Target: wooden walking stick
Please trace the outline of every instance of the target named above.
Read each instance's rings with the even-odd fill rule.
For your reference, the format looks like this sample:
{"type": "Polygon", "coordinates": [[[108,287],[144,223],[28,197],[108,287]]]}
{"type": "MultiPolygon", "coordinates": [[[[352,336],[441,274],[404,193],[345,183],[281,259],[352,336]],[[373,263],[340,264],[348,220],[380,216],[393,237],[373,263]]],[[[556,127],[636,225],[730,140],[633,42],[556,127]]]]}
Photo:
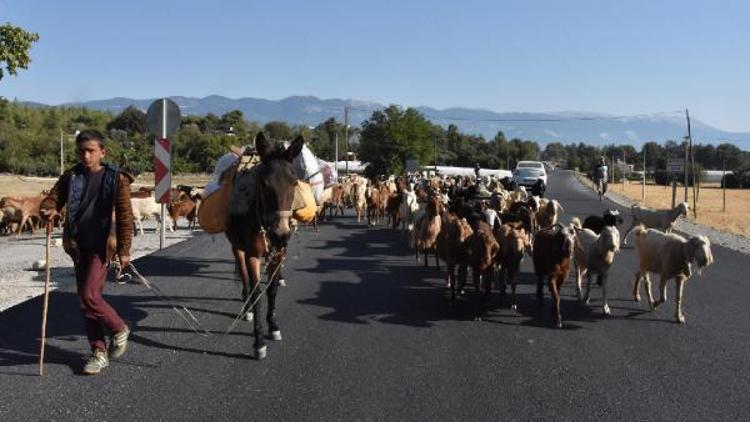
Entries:
{"type": "Polygon", "coordinates": [[[49,296],[49,290],[51,274],[50,252],[51,244],[52,222],[51,216],[47,221],[46,230],[45,268],[45,282],[42,319],[41,334],[41,345],[39,365],[39,375],[43,377],[44,369],[44,358],[46,335],[46,327],[48,310],[49,296]]]}

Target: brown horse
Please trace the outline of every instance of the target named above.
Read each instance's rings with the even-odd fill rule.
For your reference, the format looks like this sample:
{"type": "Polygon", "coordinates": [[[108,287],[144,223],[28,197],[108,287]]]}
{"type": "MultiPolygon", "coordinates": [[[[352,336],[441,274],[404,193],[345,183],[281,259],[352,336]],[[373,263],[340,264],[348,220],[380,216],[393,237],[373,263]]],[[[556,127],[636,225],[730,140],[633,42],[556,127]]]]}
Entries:
{"type": "Polygon", "coordinates": [[[268,336],[274,340],[281,340],[281,332],[275,317],[275,305],[280,276],[279,271],[290,235],[290,223],[295,186],[298,179],[292,161],[301,151],[305,141],[301,136],[297,138],[287,147],[267,141],[261,132],[255,138],[256,151],[261,161],[253,167],[243,169],[241,165],[236,174],[228,206],[229,217],[226,235],[232,246],[233,253],[242,279],[243,289],[243,299],[247,305],[252,305],[250,311],[254,324],[254,350],[256,359],[263,359],[267,352],[260,315],[262,308],[260,300],[261,258],[266,258],[269,283],[266,291],[268,306],[266,317],[269,327],[268,336]]]}

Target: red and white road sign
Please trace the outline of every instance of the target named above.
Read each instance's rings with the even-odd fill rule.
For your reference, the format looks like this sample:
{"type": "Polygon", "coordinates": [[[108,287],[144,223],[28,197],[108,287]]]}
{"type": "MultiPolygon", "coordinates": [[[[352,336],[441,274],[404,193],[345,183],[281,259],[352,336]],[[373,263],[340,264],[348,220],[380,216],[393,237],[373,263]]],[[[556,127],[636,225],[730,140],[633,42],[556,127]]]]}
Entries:
{"type": "Polygon", "coordinates": [[[155,196],[157,202],[166,204],[170,202],[171,190],[171,147],[169,139],[163,138],[155,140],[154,149],[154,163],[155,185],[155,196]]]}

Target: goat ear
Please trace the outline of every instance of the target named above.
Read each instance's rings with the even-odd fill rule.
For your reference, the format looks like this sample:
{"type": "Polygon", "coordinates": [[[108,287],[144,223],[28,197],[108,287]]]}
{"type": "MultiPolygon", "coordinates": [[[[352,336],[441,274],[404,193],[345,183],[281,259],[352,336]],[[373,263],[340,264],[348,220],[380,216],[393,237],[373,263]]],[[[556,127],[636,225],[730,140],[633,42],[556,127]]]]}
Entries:
{"type": "Polygon", "coordinates": [[[303,148],[305,141],[303,135],[299,134],[295,139],[287,148],[284,153],[285,159],[291,161],[300,154],[303,148]]]}
{"type": "Polygon", "coordinates": [[[263,132],[259,132],[255,138],[255,147],[258,154],[262,159],[270,149],[271,145],[269,141],[264,136],[263,132]]]}

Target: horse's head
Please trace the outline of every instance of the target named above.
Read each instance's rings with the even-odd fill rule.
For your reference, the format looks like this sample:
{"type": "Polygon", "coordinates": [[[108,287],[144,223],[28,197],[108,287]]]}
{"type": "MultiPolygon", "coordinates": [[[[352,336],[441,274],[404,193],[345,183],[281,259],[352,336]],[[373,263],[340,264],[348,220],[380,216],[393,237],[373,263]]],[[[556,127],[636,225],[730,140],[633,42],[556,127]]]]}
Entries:
{"type": "Polygon", "coordinates": [[[290,220],[292,216],[292,205],[294,197],[296,183],[298,178],[292,162],[300,153],[304,144],[304,138],[300,135],[287,147],[280,143],[273,143],[267,140],[263,134],[259,133],[255,139],[255,147],[261,161],[257,170],[260,177],[259,196],[260,205],[259,210],[259,217],[263,225],[270,233],[272,239],[285,244],[290,234],[290,220]]]}

